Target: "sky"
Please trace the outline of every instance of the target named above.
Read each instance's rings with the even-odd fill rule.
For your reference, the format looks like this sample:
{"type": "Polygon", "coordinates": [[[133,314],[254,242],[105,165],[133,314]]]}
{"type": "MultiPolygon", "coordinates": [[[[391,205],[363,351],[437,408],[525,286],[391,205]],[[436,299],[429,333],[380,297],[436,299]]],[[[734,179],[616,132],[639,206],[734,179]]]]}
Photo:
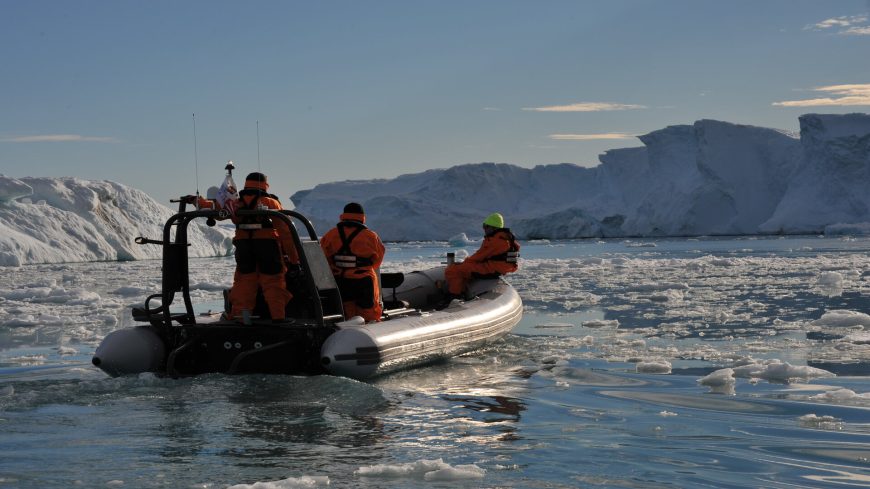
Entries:
{"type": "Polygon", "coordinates": [[[498,162],[528,167],[566,162],[593,167],[604,150],[641,145],[635,136],[673,125],[709,119],[796,131],[800,114],[870,112],[870,0],[780,0],[396,1],[264,1],[0,0],[0,173],[13,177],[40,176],[112,180],[141,189],[163,202],[220,184],[227,159],[235,161],[237,178],[257,169],[270,177],[271,189],[288,205],[290,194],[326,182],[392,177],[465,163],[498,162]]]}

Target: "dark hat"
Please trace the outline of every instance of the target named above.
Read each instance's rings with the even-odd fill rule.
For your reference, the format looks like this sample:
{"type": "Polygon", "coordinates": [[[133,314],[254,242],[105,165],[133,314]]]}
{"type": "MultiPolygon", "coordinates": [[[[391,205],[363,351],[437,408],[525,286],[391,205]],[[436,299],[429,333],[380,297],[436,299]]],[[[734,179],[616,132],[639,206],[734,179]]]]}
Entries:
{"type": "Polygon", "coordinates": [[[246,181],[251,181],[267,183],[267,176],[259,172],[252,172],[246,177],[246,181]]]}
{"type": "Polygon", "coordinates": [[[364,214],[363,208],[360,203],[352,202],[345,205],[343,212],[346,213],[364,214]]]}
{"type": "Polygon", "coordinates": [[[252,172],[246,177],[245,184],[245,188],[250,189],[258,189],[264,191],[268,191],[269,185],[267,181],[267,177],[263,174],[259,172],[252,172]]]}

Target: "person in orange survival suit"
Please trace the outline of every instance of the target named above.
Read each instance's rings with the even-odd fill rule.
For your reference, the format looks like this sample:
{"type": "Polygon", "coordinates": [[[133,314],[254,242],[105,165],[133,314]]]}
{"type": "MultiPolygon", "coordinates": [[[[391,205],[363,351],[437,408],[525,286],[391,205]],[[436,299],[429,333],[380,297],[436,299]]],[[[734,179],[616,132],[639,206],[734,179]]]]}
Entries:
{"type": "Polygon", "coordinates": [[[446,299],[448,302],[453,299],[462,297],[467,284],[475,275],[482,276],[497,276],[514,272],[518,269],[517,260],[519,256],[520,245],[516,240],[509,228],[504,227],[504,217],[498,213],[493,213],[483,221],[484,239],[478,251],[466,258],[463,262],[450,265],[445,269],[445,278],[447,282],[449,295],[446,299]]]}
{"type": "MultiPolygon", "coordinates": [[[[258,285],[261,289],[273,322],[285,319],[285,307],[293,296],[286,288],[285,275],[288,264],[295,265],[299,263],[299,258],[290,229],[285,221],[264,216],[241,216],[233,214],[233,222],[237,225],[234,239],[236,267],[233,285],[230,291],[229,298],[232,305],[231,318],[244,319],[243,311],[253,311],[256,301],[258,285]]],[[[281,210],[282,206],[278,198],[268,192],[269,186],[265,174],[254,172],[247,175],[243,190],[239,192],[238,210],[281,210]]]]}
{"type": "Polygon", "coordinates": [[[382,308],[377,270],[383,261],[385,249],[378,235],[366,227],[364,210],[360,204],[351,202],[345,206],[338,224],[321,238],[321,246],[337,281],[343,302],[343,307],[346,317],[361,316],[368,322],[381,321],[382,308]]]}

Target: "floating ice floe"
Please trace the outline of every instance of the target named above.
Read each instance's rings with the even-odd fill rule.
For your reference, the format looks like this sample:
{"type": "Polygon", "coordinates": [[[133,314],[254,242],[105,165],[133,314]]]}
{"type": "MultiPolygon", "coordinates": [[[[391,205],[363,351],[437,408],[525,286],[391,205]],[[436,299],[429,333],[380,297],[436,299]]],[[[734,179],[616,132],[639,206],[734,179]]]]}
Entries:
{"type": "Polygon", "coordinates": [[[827,271],[821,273],[816,283],[817,287],[822,294],[829,297],[834,297],[842,295],[844,288],[844,276],[838,272],[832,271],[827,271]]]}
{"type": "Polygon", "coordinates": [[[480,479],[484,477],[486,470],[475,465],[462,465],[452,466],[439,459],[433,460],[420,460],[415,462],[398,464],[383,464],[361,467],[353,474],[364,477],[399,478],[410,478],[429,481],[450,481],[474,479],[480,479]]]}
{"type": "Polygon", "coordinates": [[[839,430],[843,429],[843,421],[830,415],[819,416],[813,413],[812,413],[798,417],[798,424],[803,427],[833,430],[839,430]]]}
{"type": "Polygon", "coordinates": [[[709,387],[713,393],[732,395],[735,395],[735,388],[736,380],[734,376],[734,370],[730,368],[725,368],[713,372],[702,378],[696,381],[700,384],[709,387]]]}
{"type": "Polygon", "coordinates": [[[659,374],[670,374],[672,369],[671,363],[663,360],[661,361],[644,361],[636,363],[636,372],[640,373],[659,374]]]}
{"type": "Polygon", "coordinates": [[[652,248],[657,247],[657,244],[652,242],[627,242],[626,241],[625,246],[631,248],[648,248],[646,247],[652,248]]]}
{"type": "Polygon", "coordinates": [[[607,328],[611,328],[616,329],[619,325],[619,320],[591,320],[582,322],[582,326],[585,327],[594,329],[607,328]]]}
{"type": "Polygon", "coordinates": [[[330,485],[329,477],[325,476],[302,476],[304,477],[292,478],[294,477],[276,481],[262,481],[251,484],[238,484],[227,487],[229,489],[300,489],[318,487],[325,487],[330,485]]]}
{"type": "Polygon", "coordinates": [[[849,334],[843,337],[842,340],[856,345],[870,345],[870,331],[862,331],[849,334]]]}
{"type": "Polygon", "coordinates": [[[777,359],[773,359],[741,366],[733,368],[733,372],[736,377],[745,378],[756,378],[778,383],[788,383],[797,379],[806,380],[817,378],[836,377],[836,375],[828,371],[814,367],[793,365],[777,359]]]}
{"type": "Polygon", "coordinates": [[[861,394],[855,392],[849,389],[841,388],[810,396],[810,400],[817,401],[836,402],[860,400],[863,401],[870,401],[870,392],[861,394]]]}
{"type": "Polygon", "coordinates": [[[847,310],[832,310],[824,313],[822,317],[812,322],[810,326],[821,328],[843,328],[870,329],[870,314],[847,310]]]}
{"type": "Polygon", "coordinates": [[[551,322],[553,323],[548,323],[538,324],[533,327],[536,329],[570,329],[574,327],[574,325],[570,323],[551,322]]]}

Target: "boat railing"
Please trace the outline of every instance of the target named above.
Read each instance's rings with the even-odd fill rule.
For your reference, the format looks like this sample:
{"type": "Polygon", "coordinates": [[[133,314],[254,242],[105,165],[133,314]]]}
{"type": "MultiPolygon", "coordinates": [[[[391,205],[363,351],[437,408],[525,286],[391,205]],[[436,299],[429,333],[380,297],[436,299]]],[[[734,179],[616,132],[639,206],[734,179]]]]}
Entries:
{"type": "MultiPolygon", "coordinates": [[[[145,238],[137,238],[138,244],[160,244],[163,248],[161,293],[147,297],[144,309],[134,311],[134,318],[169,328],[173,322],[186,325],[196,324],[196,317],[190,295],[188,241],[188,224],[196,219],[205,218],[210,226],[215,225],[216,221],[228,219],[230,215],[225,210],[202,209],[186,211],[186,201],[182,199],[179,204],[179,212],[170,217],[164,225],[162,240],[158,241],[145,238]],[[170,307],[180,291],[184,305],[184,313],[171,313],[170,307]],[[158,298],[162,304],[153,308],[149,304],[158,298]]],[[[287,224],[298,253],[302,270],[300,281],[311,303],[313,319],[317,326],[326,326],[327,322],[343,319],[342,304],[339,291],[319,244],[316,232],[312,224],[304,215],[292,210],[236,210],[236,216],[262,216],[281,220],[287,224]],[[305,229],[308,238],[302,239],[293,221],[299,221],[305,229]]]]}

